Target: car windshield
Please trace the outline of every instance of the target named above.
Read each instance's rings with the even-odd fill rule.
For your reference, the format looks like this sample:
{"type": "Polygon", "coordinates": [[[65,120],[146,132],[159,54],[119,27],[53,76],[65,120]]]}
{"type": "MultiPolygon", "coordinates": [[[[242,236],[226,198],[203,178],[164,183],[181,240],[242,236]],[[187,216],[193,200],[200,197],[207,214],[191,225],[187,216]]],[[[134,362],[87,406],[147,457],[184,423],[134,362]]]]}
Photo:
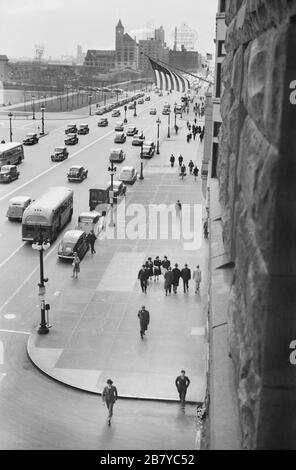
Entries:
{"type": "Polygon", "coordinates": [[[2,166],[1,171],[1,173],[6,173],[10,172],[10,167],[4,166],[2,166]]]}
{"type": "Polygon", "coordinates": [[[111,156],[114,156],[112,155],[116,156],[120,154],[122,152],[119,150],[112,150],[111,152],[111,156]]]}
{"type": "Polygon", "coordinates": [[[78,168],[72,168],[69,170],[69,174],[73,175],[77,175],[79,173],[80,169],[78,168]]]}
{"type": "Polygon", "coordinates": [[[56,150],[53,150],[57,153],[60,153],[64,151],[64,148],[58,148],[60,147],[54,149],[56,150]]]}

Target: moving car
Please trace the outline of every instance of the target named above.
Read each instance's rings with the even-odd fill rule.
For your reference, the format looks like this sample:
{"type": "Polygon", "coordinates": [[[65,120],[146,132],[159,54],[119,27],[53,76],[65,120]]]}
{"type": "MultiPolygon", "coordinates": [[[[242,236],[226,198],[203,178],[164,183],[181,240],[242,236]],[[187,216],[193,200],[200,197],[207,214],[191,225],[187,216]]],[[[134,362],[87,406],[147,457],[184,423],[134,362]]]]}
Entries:
{"type": "Polygon", "coordinates": [[[65,160],[68,156],[69,154],[66,147],[57,147],[54,149],[54,153],[55,154],[51,155],[51,160],[55,162],[57,162],[65,160]]]}
{"type": "Polygon", "coordinates": [[[151,100],[150,96],[147,96],[145,99],[145,101],[150,101],[151,100]]]}
{"type": "Polygon", "coordinates": [[[151,108],[149,112],[150,115],[156,115],[157,113],[156,108],[151,108]]]}
{"type": "Polygon", "coordinates": [[[112,149],[110,153],[110,154],[109,158],[110,162],[119,163],[123,162],[125,160],[126,156],[122,149],[112,149]]]}
{"type": "Polygon", "coordinates": [[[134,126],[129,126],[127,132],[127,136],[133,136],[138,133],[138,131],[136,127],[134,126]]]}
{"type": "Polygon", "coordinates": [[[143,100],[142,98],[138,100],[138,104],[144,104],[144,98],[143,100]]]}
{"type": "Polygon", "coordinates": [[[81,260],[89,249],[86,232],[79,230],[68,230],[64,235],[59,245],[58,250],[58,257],[61,259],[68,259],[73,260],[75,251],[80,259],[81,260]]]}
{"type": "Polygon", "coordinates": [[[162,111],[162,114],[165,115],[169,115],[171,111],[170,112],[170,108],[166,107],[164,107],[162,111]]]}
{"type": "Polygon", "coordinates": [[[133,184],[137,179],[137,173],[134,167],[130,166],[127,166],[123,167],[120,173],[119,180],[127,184],[133,184]]]}
{"type": "Polygon", "coordinates": [[[98,127],[104,127],[108,126],[108,119],[106,118],[101,118],[98,122],[98,124],[97,122],[98,127]]]}
{"type": "Polygon", "coordinates": [[[115,109],[112,113],[112,115],[110,116],[115,117],[119,117],[121,114],[119,109],[115,109]]]}
{"type": "Polygon", "coordinates": [[[28,133],[24,139],[23,140],[23,144],[26,145],[33,145],[39,142],[39,138],[37,134],[35,133],[28,133]]]}
{"type": "Polygon", "coordinates": [[[128,106],[128,109],[134,109],[135,108],[134,103],[130,103],[128,106]]]}
{"type": "Polygon", "coordinates": [[[103,115],[106,111],[106,107],[102,107],[98,109],[95,113],[97,115],[103,115]]]}
{"type": "Polygon", "coordinates": [[[17,169],[16,165],[5,165],[1,167],[0,174],[0,183],[9,183],[13,181],[14,180],[18,179],[20,173],[19,172],[17,169]]]}
{"type": "Polygon", "coordinates": [[[68,124],[65,130],[65,134],[76,133],[77,133],[77,128],[76,124],[71,123],[69,124],[68,124]]]}
{"type": "Polygon", "coordinates": [[[85,135],[89,133],[89,128],[88,124],[80,124],[77,133],[80,135],[85,135]]]}
{"type": "Polygon", "coordinates": [[[132,145],[135,146],[141,146],[142,144],[143,141],[144,143],[145,137],[141,134],[136,134],[138,135],[134,135],[132,141],[132,145]]]}
{"type": "Polygon", "coordinates": [[[26,208],[30,205],[32,201],[31,197],[27,196],[16,196],[9,201],[8,209],[6,215],[9,221],[10,220],[22,220],[23,213],[26,208]]]}
{"type": "Polygon", "coordinates": [[[76,134],[67,134],[69,135],[65,138],[65,142],[64,140],[65,145],[74,145],[78,143],[79,141],[79,140],[76,134]]]}
{"type": "Polygon", "coordinates": [[[125,136],[124,132],[118,132],[115,134],[114,143],[124,143],[126,140],[126,134],[125,136]]]}
{"type": "Polygon", "coordinates": [[[124,130],[124,123],[122,122],[117,122],[115,126],[114,130],[118,132],[123,132],[124,130]]]}
{"type": "Polygon", "coordinates": [[[83,166],[77,165],[75,165],[70,168],[67,174],[68,181],[71,182],[78,181],[76,182],[81,182],[88,177],[88,170],[86,170],[83,166]]]}
{"type": "Polygon", "coordinates": [[[145,141],[141,154],[141,158],[151,158],[154,156],[155,152],[155,146],[154,142],[150,141],[145,141]]]}
{"type": "MultiPolygon", "coordinates": [[[[118,199],[122,196],[125,196],[126,194],[126,186],[122,181],[114,180],[113,181],[113,202],[117,203],[118,199]]],[[[108,187],[107,190],[109,195],[109,199],[110,201],[111,182],[110,182],[108,187]]]]}

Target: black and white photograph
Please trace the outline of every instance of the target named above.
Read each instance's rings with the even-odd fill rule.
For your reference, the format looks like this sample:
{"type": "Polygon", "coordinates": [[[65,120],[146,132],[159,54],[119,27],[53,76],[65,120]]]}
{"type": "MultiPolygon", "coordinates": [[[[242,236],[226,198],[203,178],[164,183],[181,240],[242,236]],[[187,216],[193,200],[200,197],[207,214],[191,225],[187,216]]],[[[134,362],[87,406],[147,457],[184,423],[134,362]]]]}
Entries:
{"type": "Polygon", "coordinates": [[[0,0],[0,451],[85,451],[100,465],[117,465],[135,469],[141,465],[197,465],[206,451],[265,450],[296,450],[296,0],[149,0],[84,0],[0,0]]]}

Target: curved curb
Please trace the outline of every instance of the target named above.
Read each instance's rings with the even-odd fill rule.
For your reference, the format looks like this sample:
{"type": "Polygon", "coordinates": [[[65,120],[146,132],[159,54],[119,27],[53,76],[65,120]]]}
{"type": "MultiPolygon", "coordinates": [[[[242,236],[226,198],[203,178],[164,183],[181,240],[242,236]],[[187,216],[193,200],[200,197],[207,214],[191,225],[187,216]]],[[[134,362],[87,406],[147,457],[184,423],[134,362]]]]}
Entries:
{"type": "MultiPolygon", "coordinates": [[[[87,387],[82,385],[74,380],[72,381],[68,379],[56,374],[49,368],[45,367],[40,360],[37,349],[42,349],[35,346],[35,341],[39,336],[36,330],[30,334],[27,344],[27,353],[29,358],[36,368],[40,370],[40,371],[54,380],[66,386],[85,392],[95,394],[101,396],[101,392],[93,387],[87,387]]],[[[124,399],[163,402],[180,404],[179,400],[166,397],[153,397],[147,396],[119,394],[118,398],[124,399]]],[[[201,406],[203,402],[193,401],[186,401],[186,404],[191,405],[201,406]]]]}

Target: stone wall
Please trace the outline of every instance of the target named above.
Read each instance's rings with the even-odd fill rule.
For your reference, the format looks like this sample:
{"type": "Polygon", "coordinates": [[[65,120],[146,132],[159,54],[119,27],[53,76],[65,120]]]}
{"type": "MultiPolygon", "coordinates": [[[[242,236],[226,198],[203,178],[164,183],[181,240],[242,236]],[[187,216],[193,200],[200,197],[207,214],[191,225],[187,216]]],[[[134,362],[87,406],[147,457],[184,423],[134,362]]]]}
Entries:
{"type": "Polygon", "coordinates": [[[218,176],[220,188],[220,200],[223,212],[223,238],[229,261],[236,263],[229,307],[229,342],[234,368],[244,448],[296,448],[295,381],[296,371],[289,363],[289,341],[296,338],[296,305],[295,290],[296,284],[295,251],[296,229],[295,225],[296,193],[296,147],[296,107],[291,105],[289,86],[292,80],[296,80],[296,0],[228,0],[226,22],[228,27],[225,46],[227,53],[223,66],[223,80],[225,88],[221,103],[221,111],[223,122],[220,133],[220,152],[218,166],[218,176]],[[292,437],[286,434],[287,429],[291,431],[292,437]]]}

